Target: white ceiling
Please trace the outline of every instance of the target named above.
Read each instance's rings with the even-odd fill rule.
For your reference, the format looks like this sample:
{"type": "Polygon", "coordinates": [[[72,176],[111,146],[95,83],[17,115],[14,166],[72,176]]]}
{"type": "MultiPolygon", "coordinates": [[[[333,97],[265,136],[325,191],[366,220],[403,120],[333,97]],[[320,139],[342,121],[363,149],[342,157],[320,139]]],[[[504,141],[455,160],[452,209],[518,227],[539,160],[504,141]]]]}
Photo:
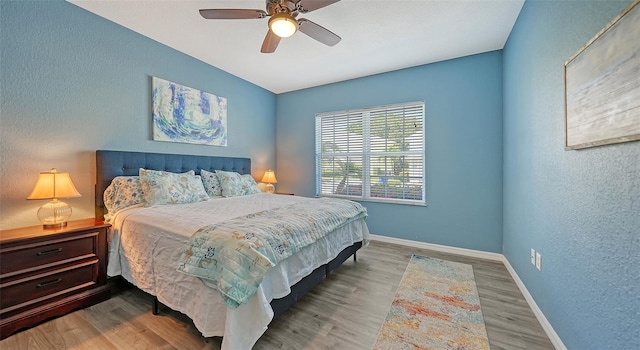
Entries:
{"type": "Polygon", "coordinates": [[[297,17],[309,19],[341,36],[342,41],[333,47],[326,46],[299,32],[287,39],[282,39],[274,54],[261,54],[260,48],[267,31],[268,18],[240,20],[206,20],[199,15],[198,10],[204,8],[232,8],[265,9],[265,0],[208,1],[154,0],[125,1],[121,0],[67,0],[76,5],[148,37],[273,92],[282,93],[345,80],[485,52],[502,49],[523,5],[524,0],[451,0],[442,1],[422,0],[345,0],[297,17]]]}

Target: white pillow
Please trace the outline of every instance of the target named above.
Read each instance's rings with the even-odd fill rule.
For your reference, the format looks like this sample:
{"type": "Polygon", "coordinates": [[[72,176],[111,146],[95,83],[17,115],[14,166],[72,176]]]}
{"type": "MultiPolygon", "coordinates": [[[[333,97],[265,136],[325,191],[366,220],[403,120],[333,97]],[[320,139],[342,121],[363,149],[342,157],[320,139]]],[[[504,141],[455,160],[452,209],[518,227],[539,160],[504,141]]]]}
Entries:
{"type": "Polygon", "coordinates": [[[209,199],[202,182],[200,176],[196,176],[193,170],[181,174],[162,171],[151,170],[140,168],[139,173],[141,186],[144,193],[144,206],[151,206],[165,204],[179,204],[196,202],[209,199]]]}

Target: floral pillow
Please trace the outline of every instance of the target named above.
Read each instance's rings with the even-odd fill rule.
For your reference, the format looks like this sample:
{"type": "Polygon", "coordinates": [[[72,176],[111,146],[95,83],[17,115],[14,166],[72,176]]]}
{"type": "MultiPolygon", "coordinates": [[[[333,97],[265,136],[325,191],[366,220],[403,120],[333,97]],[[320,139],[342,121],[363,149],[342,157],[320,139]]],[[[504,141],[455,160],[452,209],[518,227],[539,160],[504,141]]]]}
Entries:
{"type": "Polygon", "coordinates": [[[152,206],[166,204],[179,204],[196,202],[210,199],[204,188],[201,178],[192,171],[180,174],[162,171],[151,170],[140,168],[139,173],[141,186],[144,193],[144,202],[145,206],[152,206]]]}
{"type": "Polygon", "coordinates": [[[216,170],[216,174],[220,182],[221,187],[222,191],[222,196],[227,197],[241,196],[244,195],[243,181],[241,175],[236,172],[230,172],[226,171],[216,170]]]}
{"type": "Polygon", "coordinates": [[[201,172],[201,176],[202,180],[205,190],[210,197],[217,197],[222,196],[222,188],[220,182],[216,173],[207,171],[203,169],[201,172]]]}
{"type": "Polygon", "coordinates": [[[243,194],[246,195],[252,194],[261,193],[261,191],[258,186],[253,177],[249,174],[244,174],[246,175],[241,175],[243,191],[243,194]]]}
{"type": "Polygon", "coordinates": [[[120,210],[144,202],[144,194],[142,190],[141,184],[138,176],[119,176],[114,178],[103,194],[103,198],[107,213],[110,217],[116,212],[120,210]]]}
{"type": "Polygon", "coordinates": [[[222,196],[227,197],[241,196],[251,194],[260,193],[261,191],[253,178],[250,174],[241,175],[236,172],[232,172],[216,170],[216,174],[220,183],[222,191],[222,196]]]}

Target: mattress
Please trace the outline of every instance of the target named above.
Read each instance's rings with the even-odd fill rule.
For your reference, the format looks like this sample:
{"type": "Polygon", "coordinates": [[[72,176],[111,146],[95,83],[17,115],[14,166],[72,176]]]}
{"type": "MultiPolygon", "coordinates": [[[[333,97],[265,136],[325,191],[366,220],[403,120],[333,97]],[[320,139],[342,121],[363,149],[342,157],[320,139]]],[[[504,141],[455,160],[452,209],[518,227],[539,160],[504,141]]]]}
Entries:
{"type": "Polygon", "coordinates": [[[112,221],[113,226],[109,239],[108,276],[120,275],[144,291],[155,296],[165,305],[190,317],[199,331],[206,337],[223,336],[222,349],[250,349],[264,332],[273,317],[273,311],[269,303],[272,299],[285,297],[290,291],[290,287],[317,268],[335,258],[341,251],[357,242],[368,243],[369,233],[364,219],[359,219],[339,228],[292,256],[280,262],[268,272],[255,294],[247,303],[236,308],[229,307],[223,301],[218,291],[208,286],[200,279],[177,271],[177,263],[191,235],[201,227],[244,215],[315,199],[295,196],[276,195],[260,193],[241,197],[217,198],[202,202],[144,208],[140,206],[129,207],[114,214],[112,221]]]}

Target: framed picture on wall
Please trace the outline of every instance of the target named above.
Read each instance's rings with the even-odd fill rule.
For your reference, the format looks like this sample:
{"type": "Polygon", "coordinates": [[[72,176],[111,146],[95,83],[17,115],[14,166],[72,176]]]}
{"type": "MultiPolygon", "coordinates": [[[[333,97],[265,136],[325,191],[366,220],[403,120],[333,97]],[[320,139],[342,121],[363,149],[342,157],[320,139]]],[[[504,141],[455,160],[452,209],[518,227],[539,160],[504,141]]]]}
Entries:
{"type": "Polygon", "coordinates": [[[635,0],[565,63],[565,99],[566,149],[571,150],[610,144],[640,140],[640,11],[639,0],[635,0]]]}

